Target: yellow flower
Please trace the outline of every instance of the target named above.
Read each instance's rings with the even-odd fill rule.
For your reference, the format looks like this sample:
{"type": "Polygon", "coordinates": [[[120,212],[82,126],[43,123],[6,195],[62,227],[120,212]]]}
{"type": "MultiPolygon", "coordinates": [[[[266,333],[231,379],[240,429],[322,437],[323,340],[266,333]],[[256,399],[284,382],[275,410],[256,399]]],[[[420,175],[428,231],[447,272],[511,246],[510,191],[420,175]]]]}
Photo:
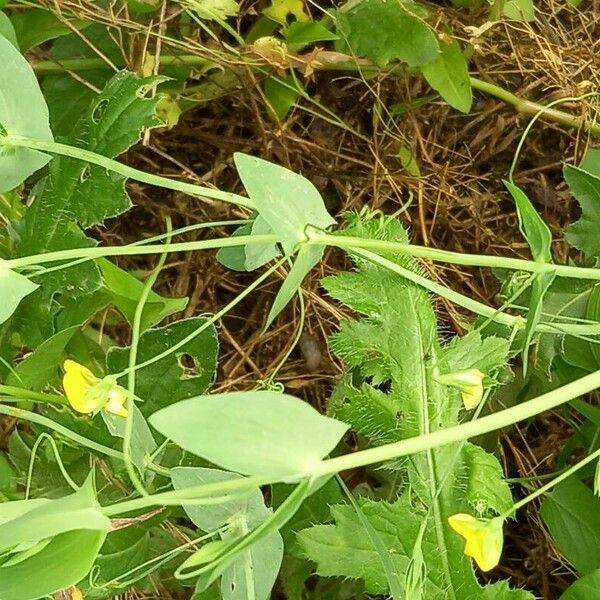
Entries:
{"type": "Polygon", "coordinates": [[[501,556],[503,544],[503,517],[488,519],[478,519],[468,514],[459,513],[449,517],[448,521],[451,527],[466,540],[464,554],[473,558],[481,570],[488,571],[494,568],[499,562],[501,556]]]}
{"type": "Polygon", "coordinates": [[[470,410],[476,408],[481,401],[484,393],[483,382],[484,374],[477,369],[467,369],[469,370],[458,371],[453,373],[441,375],[437,377],[437,381],[442,384],[458,388],[461,392],[461,396],[465,410],[470,410]]]}
{"type": "Polygon", "coordinates": [[[99,379],[86,367],[72,360],[66,360],[63,365],[65,372],[63,379],[63,387],[70,405],[75,411],[86,414],[93,413],[103,409],[110,413],[123,417],[127,416],[127,410],[124,406],[127,399],[127,391],[108,379],[99,379]]]}

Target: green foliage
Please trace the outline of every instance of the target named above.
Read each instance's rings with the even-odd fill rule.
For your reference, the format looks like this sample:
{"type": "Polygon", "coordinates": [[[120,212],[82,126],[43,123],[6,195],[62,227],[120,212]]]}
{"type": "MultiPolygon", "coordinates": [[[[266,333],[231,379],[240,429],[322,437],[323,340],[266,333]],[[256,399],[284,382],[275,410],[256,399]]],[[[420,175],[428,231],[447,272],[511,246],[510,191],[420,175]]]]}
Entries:
{"type": "Polygon", "coordinates": [[[600,223],[600,167],[598,163],[599,150],[590,150],[579,167],[571,165],[565,165],[563,170],[565,179],[571,192],[581,206],[582,214],[580,219],[575,223],[569,226],[566,231],[566,238],[569,243],[576,248],[583,251],[589,257],[600,258],[600,245],[597,234],[600,223]]]}
{"type": "MultiPolygon", "coordinates": [[[[166,326],[149,330],[142,335],[138,347],[137,359],[139,365],[169,350],[177,344],[182,344],[177,350],[150,364],[137,370],[136,377],[136,394],[145,400],[140,407],[144,415],[149,415],[164,407],[181,400],[202,394],[207,391],[214,381],[217,364],[218,342],[214,325],[208,323],[208,317],[195,317],[188,319],[183,319],[166,326]]],[[[107,370],[113,374],[127,370],[130,349],[126,347],[119,348],[115,347],[110,349],[107,355],[107,370]]]]}
{"type": "Polygon", "coordinates": [[[0,324],[8,320],[17,308],[22,299],[36,290],[38,286],[23,275],[6,268],[0,262],[0,285],[4,295],[3,302],[0,308],[0,324]]]}
{"type": "MultiPolygon", "coordinates": [[[[249,597],[264,600],[268,598],[280,568],[283,555],[283,540],[279,533],[275,532],[238,556],[235,562],[222,573],[220,587],[223,600],[244,600],[249,597]],[[248,588],[250,584],[253,588],[253,595],[248,588]]],[[[254,529],[266,521],[272,513],[265,505],[264,498],[258,488],[248,494],[214,506],[184,506],[185,511],[198,528],[208,532],[219,530],[221,539],[230,541],[254,529]]],[[[177,468],[172,470],[171,475],[175,489],[183,489],[196,485],[241,478],[238,474],[207,468],[177,468]]]]}
{"type": "Polygon", "coordinates": [[[307,473],[324,457],[335,448],[347,428],[346,424],[321,415],[309,405],[287,395],[268,391],[252,392],[234,392],[224,395],[201,396],[173,404],[152,415],[150,422],[160,432],[183,448],[222,467],[241,473],[280,478],[292,477],[307,473]],[[310,431],[310,445],[306,444],[306,431],[310,431]],[[227,428],[221,427],[226,422],[227,428]]]}
{"type": "Polygon", "coordinates": [[[540,513],[558,548],[568,561],[582,574],[590,574],[600,568],[600,556],[595,552],[590,552],[590,549],[600,547],[600,498],[594,494],[590,488],[573,476],[558,485],[544,500],[540,509],[540,513]]]}
{"type": "Polygon", "coordinates": [[[453,39],[450,43],[440,43],[440,54],[432,61],[422,67],[422,73],[430,86],[440,93],[446,102],[461,112],[469,113],[472,102],[472,93],[467,62],[458,43],[453,39]]]}
{"type": "MultiPolygon", "coordinates": [[[[48,176],[33,189],[32,204],[19,226],[18,255],[28,255],[96,244],[84,235],[80,229],[103,223],[106,219],[122,213],[131,206],[123,178],[96,166],[74,158],[58,157],[51,162],[48,176]]],[[[122,153],[138,140],[145,128],[157,126],[159,122],[155,114],[156,105],[160,97],[146,98],[147,93],[160,79],[139,79],[131,73],[123,72],[114,76],[105,89],[92,103],[72,134],[72,142],[79,147],[112,157],[122,153]]],[[[36,322],[26,321],[21,333],[28,342],[32,343],[52,330],[53,299],[58,292],[67,292],[70,298],[85,296],[100,288],[102,281],[99,270],[94,263],[88,262],[37,278],[42,288],[32,296],[23,310],[30,310],[33,303],[38,306],[39,318],[36,322]],[[43,333],[35,332],[38,327],[43,333]]]]}
{"type": "Polygon", "coordinates": [[[578,580],[574,583],[560,596],[560,600],[588,600],[594,597],[600,587],[600,569],[598,569],[588,575],[578,580]]]}
{"type": "Polygon", "coordinates": [[[435,60],[440,51],[435,34],[422,19],[425,10],[411,0],[403,2],[388,2],[384,0],[364,0],[346,11],[341,10],[336,14],[337,34],[341,37],[336,46],[340,51],[350,53],[356,56],[369,58],[383,66],[391,60],[400,60],[412,67],[421,67],[435,60]]]}
{"type": "MultiPolygon", "coordinates": [[[[331,414],[347,422],[374,445],[396,441],[454,425],[459,421],[460,401],[456,392],[437,383],[435,373],[476,367],[485,371],[491,384],[494,372],[507,361],[508,345],[504,340],[489,338],[484,340],[475,332],[444,347],[439,344],[433,308],[426,292],[380,267],[358,260],[356,271],[327,277],[322,283],[331,295],[363,316],[361,320],[345,320],[331,341],[332,348],[352,368],[352,373],[340,383],[330,405],[331,414]]],[[[424,596],[428,598],[446,598],[449,589],[457,597],[482,597],[489,592],[480,587],[462,550],[461,542],[446,523],[447,517],[458,512],[501,513],[510,508],[512,501],[497,459],[473,444],[456,444],[411,456],[410,460],[387,465],[399,472],[401,483],[395,492],[399,497],[394,501],[360,500],[361,510],[384,543],[400,576],[404,578],[416,551],[424,556],[426,572],[424,596]],[[425,519],[425,532],[421,541],[420,528],[425,519]]],[[[308,557],[316,563],[319,575],[364,578],[367,592],[381,594],[389,592],[388,581],[380,557],[352,507],[341,505],[332,508],[335,525],[318,525],[299,533],[299,540],[308,557]]],[[[367,222],[350,215],[350,225],[345,234],[406,242],[406,234],[396,221],[373,219],[367,222]]],[[[412,270],[419,269],[412,260],[399,258],[403,265],[412,270]]],[[[530,596],[515,590],[509,597],[530,596]]]]}
{"type": "MultiPolygon", "coordinates": [[[[4,37],[0,35],[0,54],[4,65],[0,72],[0,142],[4,135],[29,137],[45,141],[52,141],[53,137],[49,126],[48,110],[32,69],[16,48],[4,37]]],[[[18,186],[30,175],[48,163],[50,157],[44,153],[26,148],[5,146],[0,147],[0,192],[8,191],[18,186]]]]}

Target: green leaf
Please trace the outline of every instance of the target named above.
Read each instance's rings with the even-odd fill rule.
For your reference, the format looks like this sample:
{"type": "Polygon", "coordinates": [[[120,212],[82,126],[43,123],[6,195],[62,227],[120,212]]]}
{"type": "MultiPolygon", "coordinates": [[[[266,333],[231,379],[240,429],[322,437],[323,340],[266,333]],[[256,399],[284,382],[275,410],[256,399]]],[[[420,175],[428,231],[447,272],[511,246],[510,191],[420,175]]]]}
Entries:
{"type": "Polygon", "coordinates": [[[7,39],[18,51],[19,49],[16,34],[12,23],[8,16],[4,13],[0,11],[0,35],[7,39]]]}
{"type": "MultiPolygon", "coordinates": [[[[101,271],[105,289],[109,293],[112,305],[116,306],[131,325],[133,322],[134,314],[145,285],[131,274],[121,269],[113,263],[105,259],[101,259],[96,262],[101,271]]],[[[169,315],[182,311],[187,306],[188,298],[169,298],[163,297],[151,290],[144,307],[141,324],[142,331],[157,324],[169,315]]]]}
{"type": "MultiPolygon", "coordinates": [[[[136,395],[144,399],[144,403],[140,405],[140,409],[145,416],[177,401],[204,393],[214,381],[217,363],[218,343],[215,326],[211,324],[181,348],[158,361],[138,370],[136,374],[136,395]]],[[[140,338],[137,356],[138,364],[155,357],[191,335],[206,324],[208,317],[195,317],[177,321],[167,326],[148,330],[140,338]]],[[[129,348],[115,348],[110,349],[106,358],[108,372],[117,373],[128,368],[129,348]]]]}
{"type": "Polygon", "coordinates": [[[11,520],[0,523],[0,554],[7,550],[12,550],[24,543],[33,542],[50,538],[65,532],[81,529],[95,530],[106,532],[111,528],[110,520],[99,510],[91,478],[75,493],[69,496],[48,502],[41,505],[32,505],[31,509],[11,520]]]}
{"type": "MultiPolygon", "coordinates": [[[[432,301],[424,290],[388,270],[356,258],[356,271],[326,278],[323,282],[328,292],[363,317],[343,320],[331,341],[331,349],[343,359],[350,370],[336,389],[329,407],[330,414],[347,422],[373,446],[426,434],[458,425],[462,409],[461,394],[437,382],[435,373],[479,367],[488,375],[486,386],[493,382],[494,371],[505,364],[509,345],[496,337],[484,340],[476,332],[441,347],[432,301]]],[[[447,517],[460,512],[481,513],[489,516],[500,513],[512,505],[508,488],[497,460],[482,449],[465,443],[457,443],[412,455],[409,460],[390,461],[383,466],[402,482],[402,494],[396,502],[364,501],[361,508],[392,556],[398,576],[405,582],[409,563],[421,552],[426,574],[423,597],[429,600],[446,599],[451,592],[456,598],[485,598],[488,590],[479,585],[468,558],[463,553],[463,542],[447,525],[447,517]],[[417,538],[422,525],[426,529],[422,543],[417,538]]],[[[337,524],[317,526],[300,534],[308,558],[317,562],[319,574],[364,579],[367,593],[388,594],[389,583],[378,554],[362,531],[360,520],[346,507],[336,507],[332,512],[337,524]]],[[[394,219],[375,216],[363,211],[360,216],[351,215],[342,234],[407,243],[407,234],[394,219]]],[[[389,259],[397,261],[406,269],[419,272],[419,266],[410,258],[389,253],[389,259]]],[[[398,483],[382,493],[387,497],[397,492],[398,483]]],[[[520,593],[507,590],[508,597],[515,598],[520,593]]]]}
{"type": "Polygon", "coordinates": [[[80,328],[79,324],[64,329],[45,341],[16,366],[15,370],[10,374],[6,381],[7,385],[13,385],[40,392],[48,384],[55,375],[64,353],[65,347],[80,328]]]}
{"type": "MultiPolygon", "coordinates": [[[[245,600],[249,597],[264,600],[268,598],[279,570],[283,554],[283,543],[280,533],[275,533],[259,540],[239,556],[237,560],[222,573],[221,588],[224,599],[237,600],[245,600]],[[248,572],[251,576],[254,594],[247,594],[248,572]]],[[[254,529],[269,519],[271,512],[266,506],[261,492],[258,488],[248,493],[219,504],[199,506],[182,505],[190,518],[201,530],[212,531],[228,525],[227,530],[221,534],[225,547],[233,539],[254,529]]],[[[226,481],[241,478],[239,474],[206,468],[173,468],[171,475],[175,490],[203,484],[226,481]]],[[[217,551],[222,547],[216,546],[217,551]]]]}
{"type": "Polygon", "coordinates": [[[288,114],[303,91],[300,82],[297,77],[290,74],[283,77],[277,77],[271,76],[266,79],[264,85],[264,92],[276,119],[283,120],[288,114]]]}
{"type": "Polygon", "coordinates": [[[597,233],[600,227],[600,174],[591,173],[580,167],[565,165],[563,169],[564,178],[568,185],[570,191],[580,205],[582,214],[580,219],[567,227],[565,237],[570,245],[584,252],[587,257],[600,258],[600,242],[597,233]]]}
{"type": "Polygon", "coordinates": [[[596,570],[576,581],[561,595],[559,600],[593,600],[598,594],[598,590],[600,590],[600,568],[596,570]]]}
{"type": "MultiPolygon", "coordinates": [[[[246,249],[242,246],[236,246],[232,247],[224,247],[219,249],[216,256],[217,260],[228,269],[242,272],[246,271],[246,249]]],[[[242,236],[249,235],[252,231],[254,225],[254,221],[241,226],[232,233],[232,236],[242,236]]]]}
{"type": "Polygon", "coordinates": [[[82,530],[68,531],[55,537],[42,551],[19,563],[8,567],[0,567],[0,599],[5,600],[37,600],[67,588],[77,583],[87,575],[92,567],[106,536],[106,531],[90,530],[82,530]]]}
{"type": "Polygon", "coordinates": [[[454,338],[446,345],[441,368],[443,372],[448,373],[466,369],[477,369],[489,377],[494,371],[507,364],[510,348],[509,340],[493,336],[482,338],[480,333],[475,330],[463,336],[454,338]]]}
{"type": "Polygon", "coordinates": [[[535,21],[535,8],[532,0],[508,0],[504,3],[503,10],[503,15],[509,19],[520,21],[527,21],[525,22],[535,21]]]}
{"type": "Polygon", "coordinates": [[[72,33],[74,29],[82,30],[90,23],[82,20],[70,20],[67,25],[64,16],[60,19],[53,13],[48,10],[35,8],[15,13],[12,15],[11,19],[15,29],[19,45],[23,53],[47,41],[72,33]]]}
{"type": "MultiPolygon", "coordinates": [[[[133,426],[131,442],[131,455],[133,464],[137,467],[140,474],[144,475],[152,456],[157,448],[153,435],[142,413],[136,404],[134,405],[133,416],[133,426]]],[[[101,415],[111,435],[123,439],[125,438],[126,419],[102,410],[101,415]]]]}
{"type": "Polygon", "coordinates": [[[269,327],[275,319],[291,300],[299,288],[303,280],[310,271],[320,260],[324,251],[323,247],[306,245],[301,247],[289,272],[277,294],[267,317],[265,328],[269,327]]]}
{"type": "Polygon", "coordinates": [[[160,432],[183,448],[217,465],[240,473],[282,478],[307,473],[337,445],[347,428],[346,424],[321,415],[307,403],[288,395],[267,391],[237,392],[198,397],[174,404],[152,415],[150,422],[160,432]],[[306,436],[306,431],[310,431],[310,440],[306,436]]]}
{"type": "Polygon", "coordinates": [[[202,19],[209,20],[213,20],[219,22],[227,19],[227,17],[236,16],[239,11],[239,4],[234,0],[185,0],[185,5],[202,19]]]}
{"type": "Polygon", "coordinates": [[[334,219],[327,212],[320,194],[311,182],[302,176],[280,166],[246,154],[236,153],[234,157],[235,164],[248,195],[255,205],[260,215],[279,237],[286,254],[290,256],[296,249],[298,244],[305,240],[305,230],[308,225],[324,229],[335,223],[334,219]]]}
{"type": "Polygon", "coordinates": [[[405,62],[412,67],[421,67],[433,61],[440,52],[435,33],[422,21],[423,9],[414,2],[408,1],[364,0],[347,11],[337,11],[337,32],[342,40],[336,44],[338,50],[371,59],[381,65],[395,59],[405,62]]]}
{"type": "MultiPolygon", "coordinates": [[[[210,532],[219,528],[239,515],[243,515],[247,522],[248,527],[252,529],[267,519],[271,513],[265,505],[261,490],[257,489],[224,502],[212,505],[182,505],[189,518],[202,531],[210,532]]],[[[238,474],[220,470],[201,467],[176,467],[170,473],[173,487],[177,490],[204,484],[226,481],[243,478],[238,474]]]]}
{"type": "Polygon", "coordinates": [[[504,476],[501,464],[495,456],[485,451],[479,446],[467,442],[463,449],[465,463],[469,473],[465,498],[473,508],[476,514],[485,515],[491,510],[499,513],[509,512],[513,505],[512,496],[508,487],[504,481],[504,476]]]}
{"type": "Polygon", "coordinates": [[[305,21],[294,21],[284,31],[285,40],[288,45],[303,45],[321,41],[331,41],[338,40],[339,36],[331,32],[321,22],[305,21]]]}
{"type": "MultiPolygon", "coordinates": [[[[387,595],[389,590],[386,574],[377,551],[364,531],[363,525],[350,505],[336,505],[330,508],[336,524],[315,526],[298,532],[298,539],[307,556],[317,564],[317,573],[324,577],[343,577],[353,579],[363,579],[367,593],[387,595]]],[[[406,494],[393,503],[361,499],[359,503],[362,511],[389,552],[399,577],[403,578],[407,570],[418,535],[421,521],[426,515],[419,506],[412,505],[406,494]]],[[[443,560],[435,560],[441,556],[438,541],[433,527],[427,527],[422,544],[423,554],[427,561],[427,577],[425,581],[424,596],[427,600],[447,600],[450,593],[446,583],[450,574],[445,569],[443,560]]],[[[455,598],[468,598],[472,600],[496,599],[501,598],[508,600],[533,600],[533,596],[522,590],[511,590],[506,588],[504,582],[481,588],[473,577],[464,581],[463,587],[452,592],[455,598]],[[504,587],[502,595],[494,593],[504,587]]],[[[462,542],[458,541],[449,549],[458,556],[462,554],[462,542]]],[[[447,568],[451,569],[455,562],[454,554],[446,554],[447,568]]],[[[453,577],[458,578],[459,573],[452,573],[453,577]]]]}
{"type": "MultiPolygon", "coordinates": [[[[267,244],[265,245],[251,244],[243,248],[245,255],[244,269],[248,271],[252,271],[264,265],[280,255],[279,249],[276,244],[267,244]]],[[[273,232],[268,223],[259,215],[252,224],[251,229],[252,235],[272,234],[273,232]]]]}
{"type": "MultiPolygon", "coordinates": [[[[57,157],[51,163],[48,176],[31,193],[32,204],[18,226],[20,238],[16,251],[20,256],[95,245],[95,241],[85,236],[79,228],[98,224],[127,210],[131,204],[125,189],[125,180],[120,176],[86,162],[66,157],[57,157]]],[[[111,157],[122,153],[138,140],[145,128],[156,126],[159,122],[155,114],[155,107],[161,96],[145,98],[149,88],[162,79],[139,79],[132,73],[122,72],[115,75],[89,108],[88,112],[74,129],[72,144],[111,157]]],[[[37,326],[42,330],[38,336],[46,338],[53,326],[51,310],[53,297],[59,292],[66,292],[72,299],[95,292],[101,285],[100,272],[93,262],[88,262],[39,277],[41,289],[29,299],[24,309],[25,315],[35,314],[36,318],[22,319],[20,333],[31,342],[36,334],[27,332],[37,326]]]]}
{"type": "Polygon", "coordinates": [[[23,298],[37,289],[38,285],[32,282],[26,277],[16,272],[6,268],[0,263],[0,289],[2,293],[2,302],[0,305],[0,324],[8,320],[15,311],[23,298]]]}
{"type": "MultiPolygon", "coordinates": [[[[54,141],[49,125],[48,110],[34,73],[29,64],[14,46],[4,37],[0,35],[0,58],[2,65],[0,72],[0,136],[4,134],[28,137],[44,141],[54,141]]],[[[15,148],[0,146],[0,193],[13,189],[22,183],[27,177],[47,164],[51,157],[43,153],[25,148],[15,148]]]]}
{"type": "Polygon", "coordinates": [[[431,62],[422,67],[422,72],[426,80],[432,88],[439,92],[443,99],[454,108],[464,113],[469,113],[472,103],[472,92],[468,69],[468,64],[457,41],[453,40],[449,43],[440,44],[441,53],[431,62]]]}
{"type": "Polygon", "coordinates": [[[546,263],[552,263],[552,258],[551,250],[552,236],[550,230],[546,224],[539,215],[531,202],[525,193],[516,185],[508,181],[503,181],[505,186],[511,194],[516,204],[518,218],[521,233],[527,241],[530,247],[533,256],[536,261],[546,263]]]}
{"type": "Polygon", "coordinates": [[[565,558],[582,574],[589,574],[600,568],[600,554],[590,550],[600,548],[600,498],[594,495],[591,489],[573,476],[558,484],[554,489],[544,500],[541,506],[540,511],[542,518],[558,548],[565,558]]]}

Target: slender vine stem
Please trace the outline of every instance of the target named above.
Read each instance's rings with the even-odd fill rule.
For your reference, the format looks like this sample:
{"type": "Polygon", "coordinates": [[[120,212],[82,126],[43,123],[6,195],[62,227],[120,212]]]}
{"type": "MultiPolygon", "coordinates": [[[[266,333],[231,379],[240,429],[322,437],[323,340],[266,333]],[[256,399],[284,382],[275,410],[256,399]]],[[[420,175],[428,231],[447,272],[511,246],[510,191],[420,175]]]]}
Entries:
{"type": "Polygon", "coordinates": [[[154,244],[142,246],[111,246],[78,248],[45,253],[1,261],[2,265],[9,269],[20,269],[40,264],[84,258],[91,259],[112,256],[124,256],[160,254],[165,251],[172,252],[184,252],[258,244],[273,244],[279,241],[278,236],[273,234],[266,234],[262,235],[253,235],[184,242],[172,243],[167,245],[161,244],[154,244]]]}
{"type": "Polygon", "coordinates": [[[504,518],[507,518],[524,506],[538,497],[544,494],[557,485],[591,462],[597,459],[600,459],[600,449],[598,449],[571,467],[565,470],[559,475],[524,498],[514,504],[512,508],[503,515],[504,518]]]}
{"type": "Polygon", "coordinates": [[[176,191],[195,196],[203,197],[221,201],[251,209],[254,208],[252,201],[245,197],[232,193],[194,184],[179,181],[145,172],[123,164],[117,161],[90,151],[61,143],[34,139],[21,136],[9,135],[0,135],[0,147],[22,147],[40,151],[69,157],[100,166],[108,170],[119,174],[126,178],[151,185],[176,191]]]}
{"type": "MultiPolygon", "coordinates": [[[[557,407],[580,396],[600,387],[600,370],[526,402],[481,418],[448,428],[431,432],[427,434],[337,457],[324,460],[313,467],[310,472],[298,474],[285,479],[290,481],[331,475],[343,471],[386,461],[479,436],[511,425],[557,407]]],[[[277,483],[279,479],[252,476],[239,479],[189,487],[125,501],[103,508],[103,513],[110,516],[158,505],[175,505],[186,504],[221,494],[249,491],[263,485],[277,483]]]]}
{"type": "Polygon", "coordinates": [[[309,231],[308,235],[311,243],[335,246],[343,249],[352,250],[356,248],[393,252],[404,255],[457,265],[495,268],[529,272],[539,274],[552,271],[558,276],[600,281],[600,269],[596,268],[578,267],[567,265],[558,265],[514,258],[474,254],[460,253],[422,246],[375,239],[335,235],[317,231],[309,231]]]}

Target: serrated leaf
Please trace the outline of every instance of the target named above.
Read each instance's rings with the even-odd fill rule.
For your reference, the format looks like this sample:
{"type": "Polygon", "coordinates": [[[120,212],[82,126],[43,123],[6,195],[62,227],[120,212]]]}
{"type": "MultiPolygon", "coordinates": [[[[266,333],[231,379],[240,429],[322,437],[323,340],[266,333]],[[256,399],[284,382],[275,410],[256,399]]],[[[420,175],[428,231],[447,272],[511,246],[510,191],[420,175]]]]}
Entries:
{"type": "Polygon", "coordinates": [[[512,496],[508,487],[504,481],[504,476],[501,464],[495,456],[485,451],[481,447],[471,443],[466,443],[463,450],[465,463],[469,474],[465,498],[473,508],[476,514],[485,516],[489,510],[500,513],[509,512],[513,505],[512,496]]]}
{"type": "Polygon", "coordinates": [[[381,65],[395,59],[405,62],[412,67],[420,67],[432,62],[440,52],[435,34],[422,19],[423,9],[415,3],[410,1],[365,0],[346,11],[337,11],[337,31],[341,39],[336,46],[342,52],[349,52],[357,56],[369,58],[381,65]]]}
{"type": "MultiPolygon", "coordinates": [[[[44,141],[54,141],[49,125],[48,109],[31,66],[7,38],[0,36],[0,58],[2,65],[0,72],[0,135],[4,134],[28,137],[44,141]]],[[[14,148],[0,146],[0,193],[8,191],[16,187],[32,174],[50,161],[50,156],[38,151],[20,147],[14,148]]]]}
{"type": "Polygon", "coordinates": [[[4,37],[19,51],[19,46],[17,40],[16,33],[12,23],[8,16],[4,13],[0,11],[0,36],[4,37]]]}
{"type": "MultiPolygon", "coordinates": [[[[361,319],[345,319],[332,340],[332,348],[352,369],[335,391],[329,409],[334,416],[343,419],[375,445],[422,435],[458,424],[462,405],[459,394],[437,382],[435,373],[481,367],[488,374],[506,362],[508,343],[494,338],[483,340],[477,332],[443,347],[439,342],[435,315],[430,298],[423,289],[379,266],[357,259],[355,272],[326,278],[324,284],[330,294],[361,315],[361,319]]],[[[364,502],[363,510],[393,556],[400,578],[404,579],[409,563],[413,558],[422,521],[426,519],[424,540],[420,546],[427,575],[424,598],[445,600],[450,589],[455,597],[484,598],[487,593],[478,583],[468,559],[462,553],[462,543],[447,525],[447,517],[456,513],[474,511],[474,505],[485,514],[498,514],[511,505],[510,494],[497,460],[479,448],[461,444],[454,444],[413,455],[408,460],[389,462],[386,467],[400,472],[408,488],[396,503],[364,502]]],[[[309,558],[317,562],[320,574],[364,578],[368,593],[389,593],[387,580],[378,555],[359,531],[360,523],[340,506],[332,512],[338,525],[317,527],[318,544],[306,548],[309,558]]],[[[359,217],[351,217],[344,234],[404,242],[408,236],[394,220],[374,217],[363,211],[359,217]]],[[[410,270],[419,270],[413,260],[389,253],[388,257],[410,270]]],[[[300,534],[311,536],[310,528],[300,534]]]]}
{"type": "Polygon", "coordinates": [[[422,73],[431,87],[440,93],[443,99],[454,108],[464,113],[469,113],[472,103],[472,92],[468,69],[468,64],[457,41],[453,40],[449,43],[440,44],[440,54],[432,61],[422,67],[422,73]]]}
{"type": "MultiPolygon", "coordinates": [[[[64,249],[85,247],[96,243],[81,232],[79,226],[86,227],[100,223],[127,210],[131,203],[125,189],[123,178],[97,166],[67,157],[57,157],[51,163],[48,177],[35,187],[30,198],[32,205],[27,211],[23,220],[17,226],[20,237],[16,254],[22,256],[64,249]]],[[[144,129],[158,125],[155,108],[160,96],[145,99],[144,95],[159,79],[138,79],[133,73],[121,72],[114,76],[90,107],[86,115],[74,130],[72,143],[80,147],[113,157],[123,152],[139,139],[144,129]]],[[[33,314],[39,313],[39,319],[30,319],[31,323],[24,323],[26,330],[35,326],[46,328],[45,335],[52,326],[51,302],[57,292],[67,292],[71,298],[91,294],[101,286],[101,275],[94,263],[88,262],[60,270],[38,278],[41,288],[32,298],[26,309],[32,310],[32,302],[39,306],[33,314]]],[[[24,334],[31,339],[35,334],[24,334]]]]}
{"type": "Polygon", "coordinates": [[[600,175],[589,172],[580,167],[565,165],[563,169],[564,178],[568,185],[570,191],[579,203],[582,213],[580,219],[567,227],[565,236],[570,245],[582,251],[589,257],[600,258],[600,240],[598,233],[600,226],[600,175]]]}
{"type": "MultiPolygon", "coordinates": [[[[137,370],[136,379],[136,394],[145,400],[139,407],[143,414],[147,416],[164,407],[183,399],[192,397],[204,393],[214,381],[217,361],[218,343],[215,328],[212,324],[177,351],[148,366],[137,370]]],[[[140,338],[137,356],[138,364],[150,359],[167,350],[205,325],[208,317],[195,317],[177,321],[164,327],[147,330],[140,338]]],[[[111,348],[106,359],[108,371],[115,374],[128,368],[129,348],[111,348]]]]}
{"type": "Polygon", "coordinates": [[[493,336],[482,338],[478,331],[472,331],[465,335],[453,338],[445,348],[441,369],[445,372],[453,372],[465,369],[477,369],[489,376],[493,371],[507,364],[510,347],[508,340],[493,336]]]}
{"type": "Polygon", "coordinates": [[[321,415],[307,403],[288,395],[267,391],[251,392],[234,392],[194,398],[172,405],[151,416],[150,423],[161,433],[185,449],[217,465],[239,473],[286,478],[304,473],[310,473],[312,467],[333,450],[347,429],[346,424],[321,415]],[[306,439],[306,431],[311,431],[309,444],[306,439]]]}

